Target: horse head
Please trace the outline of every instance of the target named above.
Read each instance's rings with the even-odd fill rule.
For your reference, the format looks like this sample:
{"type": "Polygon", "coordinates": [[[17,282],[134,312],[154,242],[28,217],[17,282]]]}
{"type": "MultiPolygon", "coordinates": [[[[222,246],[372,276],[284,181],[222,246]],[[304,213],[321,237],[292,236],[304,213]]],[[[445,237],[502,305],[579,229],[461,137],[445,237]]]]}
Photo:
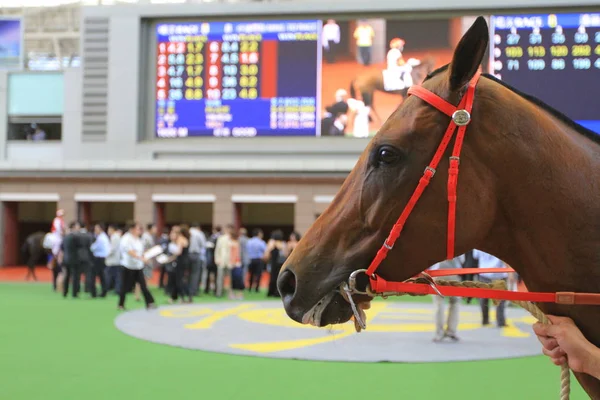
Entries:
{"type": "MultiPolygon", "coordinates": [[[[390,117],[367,146],[330,205],[313,224],[284,265],[278,280],[278,286],[287,314],[297,322],[314,324],[320,326],[348,321],[352,315],[351,307],[338,290],[353,271],[367,267],[381,245],[409,199],[440,141],[448,124],[448,118],[415,96],[410,96],[390,117]]],[[[446,181],[442,178],[433,180],[405,225],[401,238],[377,271],[388,280],[403,281],[445,258],[447,207],[446,181]]],[[[489,170],[469,142],[465,141],[462,155],[469,160],[469,166],[461,170],[461,188],[469,194],[461,192],[461,202],[457,217],[461,222],[456,241],[457,255],[474,247],[478,239],[485,236],[492,224],[496,210],[494,206],[495,195],[489,170]]],[[[488,29],[484,18],[479,18],[461,40],[448,67],[424,82],[423,86],[453,104],[457,104],[472,77],[477,73],[488,44],[488,29]]],[[[469,136],[483,127],[481,117],[469,124],[469,136]]],[[[353,298],[360,303],[370,299],[356,294],[353,298]]],[[[439,169],[444,170],[443,162],[439,169]]]]}

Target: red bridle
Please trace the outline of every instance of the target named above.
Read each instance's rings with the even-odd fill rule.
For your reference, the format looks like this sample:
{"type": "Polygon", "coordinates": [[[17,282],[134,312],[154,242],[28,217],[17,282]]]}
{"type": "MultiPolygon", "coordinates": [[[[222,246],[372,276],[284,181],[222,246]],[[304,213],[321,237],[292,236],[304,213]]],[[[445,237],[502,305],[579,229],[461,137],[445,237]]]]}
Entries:
{"type": "MultiPolygon", "coordinates": [[[[434,175],[437,167],[456,131],[454,147],[450,157],[447,187],[448,195],[447,259],[454,259],[457,188],[461,150],[467,126],[470,123],[475,91],[480,76],[478,72],[470,82],[464,95],[456,107],[437,95],[421,86],[413,85],[407,94],[416,96],[452,119],[430,163],[425,169],[424,173],[408,202],[384,243],[366,271],[369,280],[371,293],[379,294],[394,293],[437,294],[462,297],[476,297],[518,301],[551,302],[562,304],[579,304],[600,305],[600,294],[592,293],[558,292],[554,293],[528,292],[513,292],[505,290],[455,287],[436,287],[433,281],[429,284],[401,282],[389,282],[377,275],[376,271],[398,239],[409,216],[434,175]]],[[[485,272],[514,272],[511,268],[463,269],[449,269],[426,272],[429,278],[453,275],[474,274],[485,272]]],[[[350,278],[352,290],[355,286],[355,274],[365,270],[358,270],[350,278]]]]}
{"type": "Polygon", "coordinates": [[[430,182],[455,132],[457,132],[453,150],[450,159],[448,179],[448,206],[447,247],[447,259],[454,259],[455,227],[456,216],[457,188],[461,150],[467,125],[470,122],[475,90],[480,74],[478,73],[472,79],[462,99],[456,107],[432,92],[420,86],[414,85],[409,89],[408,94],[416,96],[451,118],[449,125],[430,163],[425,169],[423,176],[420,180],[418,185],[384,243],[371,263],[367,270],[367,275],[372,279],[376,270],[393,247],[400,235],[407,220],[424,191],[430,182]]]}

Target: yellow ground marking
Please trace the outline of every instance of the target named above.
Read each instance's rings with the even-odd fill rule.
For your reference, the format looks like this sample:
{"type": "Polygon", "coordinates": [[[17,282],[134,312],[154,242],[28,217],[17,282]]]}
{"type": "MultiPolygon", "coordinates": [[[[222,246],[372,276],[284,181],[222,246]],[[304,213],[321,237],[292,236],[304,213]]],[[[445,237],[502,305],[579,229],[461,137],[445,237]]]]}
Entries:
{"type": "MultiPolygon", "coordinates": [[[[338,331],[339,333],[332,334],[324,337],[284,341],[272,342],[264,342],[244,344],[233,344],[229,347],[260,353],[269,353],[306,347],[338,340],[349,336],[355,333],[354,323],[348,323],[335,325],[330,328],[333,331],[338,331]]],[[[375,303],[367,312],[368,318],[373,318],[387,307],[387,303],[375,303]]],[[[264,321],[256,321],[257,311],[265,311],[263,310],[255,310],[239,315],[240,318],[254,322],[264,323],[264,321]]],[[[269,324],[273,325],[276,320],[272,319],[269,324]]],[[[295,323],[295,327],[306,326],[295,323]]],[[[311,327],[311,328],[323,330],[323,328],[319,328],[311,327]]],[[[289,319],[287,316],[283,315],[284,319],[289,319]]],[[[277,311],[274,309],[271,311],[277,311]]]]}
{"type": "MultiPolygon", "coordinates": [[[[312,330],[323,332],[324,328],[319,328],[308,325],[302,325],[290,319],[282,308],[252,309],[256,304],[249,303],[222,310],[216,311],[208,307],[201,307],[195,308],[187,307],[161,310],[160,315],[167,318],[176,318],[205,317],[198,321],[183,325],[187,329],[198,330],[211,328],[219,321],[230,316],[236,316],[242,320],[253,323],[289,328],[312,330]]],[[[411,309],[388,307],[388,303],[380,302],[373,302],[371,308],[366,313],[369,321],[367,330],[371,332],[388,333],[417,332],[435,332],[434,316],[435,309],[411,309]],[[380,323],[384,321],[391,323],[380,323]]],[[[230,347],[258,353],[269,353],[307,347],[330,342],[345,338],[355,333],[353,322],[343,324],[333,325],[328,328],[329,334],[321,337],[293,340],[262,342],[242,344],[231,344],[230,347]]],[[[521,330],[519,325],[530,325],[536,321],[532,316],[527,315],[517,318],[507,319],[507,327],[501,329],[500,334],[505,337],[514,338],[524,338],[532,335],[528,332],[521,330]]],[[[481,329],[481,313],[470,311],[460,311],[458,331],[481,329]]],[[[495,310],[490,310],[490,321],[495,321],[495,310]]]]}
{"type": "Polygon", "coordinates": [[[197,322],[183,325],[187,329],[199,330],[202,329],[208,329],[212,327],[216,322],[226,317],[237,314],[241,312],[250,308],[254,307],[254,304],[242,304],[242,305],[224,310],[215,312],[207,317],[197,322]]]}
{"type": "Polygon", "coordinates": [[[177,308],[162,310],[160,310],[159,315],[163,317],[170,318],[187,318],[191,317],[209,315],[215,311],[210,308],[190,308],[186,307],[184,308],[177,308]]]}
{"type": "Polygon", "coordinates": [[[247,344],[233,344],[228,347],[260,353],[269,353],[300,348],[312,346],[337,340],[351,335],[355,332],[353,326],[352,330],[346,329],[343,332],[319,338],[272,342],[255,343],[247,344]]]}

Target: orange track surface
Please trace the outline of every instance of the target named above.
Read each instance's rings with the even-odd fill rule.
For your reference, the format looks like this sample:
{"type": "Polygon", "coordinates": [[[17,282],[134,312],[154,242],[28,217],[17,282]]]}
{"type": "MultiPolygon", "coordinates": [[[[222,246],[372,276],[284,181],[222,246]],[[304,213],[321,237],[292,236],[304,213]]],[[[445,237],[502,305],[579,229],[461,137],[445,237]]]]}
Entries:
{"type": "MultiPolygon", "coordinates": [[[[16,267],[6,267],[0,268],[0,282],[23,282],[28,269],[24,266],[18,266],[16,267]]],[[[35,271],[39,282],[46,282],[50,283],[52,280],[52,272],[45,266],[38,266],[35,271]]],[[[261,287],[265,287],[268,286],[269,277],[269,273],[263,273],[261,281],[261,287]]],[[[154,275],[149,284],[158,285],[159,271],[154,271],[154,275]]],[[[527,291],[525,284],[521,283],[518,288],[519,291],[527,291]]]]}
{"type": "MultiPolygon", "coordinates": [[[[27,273],[27,268],[24,266],[15,266],[11,267],[0,267],[0,282],[26,282],[25,277],[27,273]]],[[[44,265],[36,267],[35,271],[38,282],[45,282],[49,283],[52,282],[52,272],[44,265]]],[[[160,270],[155,270],[152,279],[149,281],[150,285],[158,285],[158,282],[160,274],[160,270]]],[[[267,287],[269,283],[269,274],[265,272],[262,274],[261,287],[267,287]]],[[[32,282],[31,278],[27,281],[32,282]]],[[[225,279],[228,280],[227,276],[225,279]]]]}

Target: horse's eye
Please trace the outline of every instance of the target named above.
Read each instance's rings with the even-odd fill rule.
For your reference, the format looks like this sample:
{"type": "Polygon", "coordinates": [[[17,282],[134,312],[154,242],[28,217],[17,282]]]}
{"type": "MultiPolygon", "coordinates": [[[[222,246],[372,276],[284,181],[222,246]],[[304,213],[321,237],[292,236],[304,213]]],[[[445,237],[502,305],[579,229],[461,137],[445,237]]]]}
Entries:
{"type": "Polygon", "coordinates": [[[399,161],[401,157],[399,151],[395,149],[388,146],[384,146],[379,149],[377,155],[377,160],[379,164],[384,165],[391,165],[399,161]]]}

